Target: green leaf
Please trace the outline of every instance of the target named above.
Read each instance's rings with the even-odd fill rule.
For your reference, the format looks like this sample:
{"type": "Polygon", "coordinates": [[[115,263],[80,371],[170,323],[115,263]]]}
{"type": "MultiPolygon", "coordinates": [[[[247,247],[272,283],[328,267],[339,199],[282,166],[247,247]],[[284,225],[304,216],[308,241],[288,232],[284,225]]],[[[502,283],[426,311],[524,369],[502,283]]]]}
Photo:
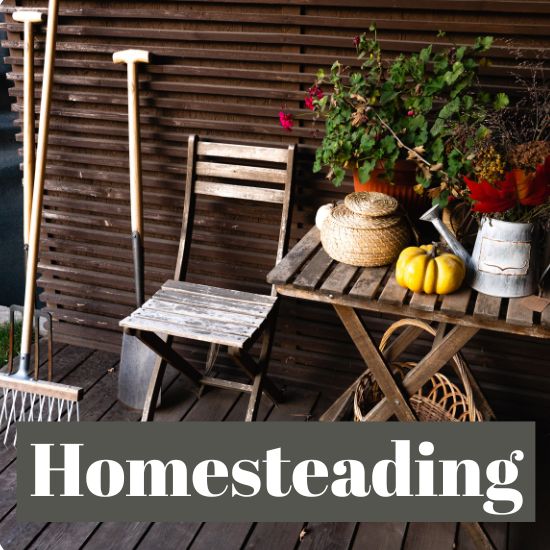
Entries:
{"type": "Polygon", "coordinates": [[[459,111],[460,105],[460,98],[455,98],[445,105],[441,110],[438,115],[439,119],[447,120],[449,118],[454,114],[459,111]]]}
{"type": "Polygon", "coordinates": [[[499,110],[504,108],[508,106],[510,102],[508,96],[504,93],[500,92],[502,93],[497,93],[494,100],[493,105],[496,110],[499,110]]]}
{"type": "Polygon", "coordinates": [[[376,160],[369,160],[371,161],[366,161],[360,166],[358,171],[359,173],[359,178],[362,183],[366,183],[369,179],[372,172],[376,165],[376,160]]]}
{"type": "Polygon", "coordinates": [[[418,173],[417,172],[416,179],[417,183],[421,184],[424,188],[428,188],[431,184],[431,181],[425,178],[422,174],[418,173]]]}
{"type": "Polygon", "coordinates": [[[314,163],[312,169],[313,173],[317,173],[321,171],[322,170],[322,166],[320,158],[317,158],[314,163]]]}
{"type": "Polygon", "coordinates": [[[492,36],[487,36],[483,37],[478,37],[475,42],[474,47],[475,51],[484,51],[488,50],[491,46],[494,40],[492,36]]]}
{"type": "Polygon", "coordinates": [[[476,137],[478,140],[482,140],[486,139],[489,135],[491,131],[486,127],[487,126],[481,125],[476,132],[476,137]]]}
{"type": "Polygon", "coordinates": [[[392,135],[386,135],[380,142],[379,144],[386,154],[391,154],[397,147],[395,140],[392,135]]]}
{"type": "Polygon", "coordinates": [[[437,198],[436,196],[433,200],[433,206],[437,205],[441,207],[441,208],[445,208],[449,203],[449,191],[447,190],[443,190],[437,198]]]}
{"type": "Polygon", "coordinates": [[[456,59],[460,61],[462,60],[467,50],[468,49],[464,46],[457,48],[455,55],[456,59]]]}
{"type": "Polygon", "coordinates": [[[361,138],[360,143],[360,147],[362,152],[364,153],[368,153],[376,144],[376,143],[375,139],[365,132],[361,138]]]}
{"type": "Polygon", "coordinates": [[[346,172],[342,167],[336,166],[333,169],[334,176],[333,180],[333,184],[337,187],[341,186],[341,185],[346,174],[346,172]]]}
{"type": "Polygon", "coordinates": [[[432,160],[433,163],[440,163],[443,158],[444,150],[445,148],[443,140],[441,137],[434,140],[431,148],[432,160]]]}
{"type": "Polygon", "coordinates": [[[419,58],[422,62],[426,63],[429,61],[432,51],[432,47],[431,45],[427,47],[422,49],[419,54],[419,58]]]}
{"type": "Polygon", "coordinates": [[[465,110],[468,111],[472,109],[474,102],[473,98],[471,96],[467,95],[464,95],[462,99],[462,103],[465,110]]]}
{"type": "Polygon", "coordinates": [[[431,135],[435,137],[439,135],[442,131],[443,130],[445,125],[445,121],[441,118],[437,118],[432,127],[430,131],[431,135]]]}
{"type": "Polygon", "coordinates": [[[465,69],[463,64],[459,60],[453,64],[452,71],[447,72],[444,77],[447,84],[450,85],[457,81],[460,76],[464,73],[465,69]]]}

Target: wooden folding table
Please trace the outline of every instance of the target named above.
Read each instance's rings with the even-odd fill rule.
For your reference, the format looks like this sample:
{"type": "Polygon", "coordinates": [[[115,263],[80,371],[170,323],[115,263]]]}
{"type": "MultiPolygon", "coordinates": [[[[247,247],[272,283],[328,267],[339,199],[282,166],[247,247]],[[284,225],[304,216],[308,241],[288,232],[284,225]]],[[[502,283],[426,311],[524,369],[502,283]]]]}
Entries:
{"type": "MultiPolygon", "coordinates": [[[[319,230],[313,227],[268,275],[268,281],[275,285],[278,294],[332,305],[385,396],[366,416],[368,421],[386,421],[395,415],[400,421],[415,421],[416,417],[409,403],[409,397],[414,394],[482,329],[541,338],[550,338],[550,306],[540,314],[527,309],[519,299],[501,299],[478,293],[468,288],[447,296],[415,294],[397,285],[392,266],[376,268],[358,268],[333,261],[322,248],[319,230]],[[388,366],[420,336],[421,329],[410,327],[404,330],[382,354],[359,316],[359,310],[419,319],[437,324],[437,335],[432,349],[404,379],[399,387],[388,366]]],[[[362,375],[341,395],[321,417],[322,422],[339,420],[348,409],[362,375]]],[[[486,419],[493,419],[494,415],[469,369],[468,372],[476,404],[486,419]]],[[[477,523],[467,525],[479,549],[493,547],[477,523]]]]}

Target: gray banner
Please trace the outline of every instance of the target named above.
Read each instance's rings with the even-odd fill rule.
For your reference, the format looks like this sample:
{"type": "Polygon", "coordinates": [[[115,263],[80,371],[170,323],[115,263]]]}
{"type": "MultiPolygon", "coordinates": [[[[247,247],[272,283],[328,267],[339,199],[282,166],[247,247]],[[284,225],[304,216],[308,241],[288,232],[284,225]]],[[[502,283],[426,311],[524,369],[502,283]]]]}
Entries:
{"type": "Polygon", "coordinates": [[[533,423],[336,423],[188,423],[157,423],[23,424],[18,426],[18,520],[23,521],[250,521],[265,522],[316,521],[535,521],[535,427],[533,423]]]}

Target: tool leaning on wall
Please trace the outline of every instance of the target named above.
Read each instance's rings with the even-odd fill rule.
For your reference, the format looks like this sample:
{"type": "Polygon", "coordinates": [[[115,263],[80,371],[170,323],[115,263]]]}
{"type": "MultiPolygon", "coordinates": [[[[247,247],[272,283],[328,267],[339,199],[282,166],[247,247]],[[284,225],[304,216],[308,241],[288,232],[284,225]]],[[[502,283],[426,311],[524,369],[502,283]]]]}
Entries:
{"type": "Polygon", "coordinates": [[[28,246],[20,362],[18,370],[15,374],[0,374],[0,387],[4,393],[0,413],[0,425],[6,422],[4,445],[8,440],[10,433],[15,432],[14,445],[17,439],[16,431],[11,429],[17,421],[56,421],[78,419],[78,402],[82,399],[83,389],[51,382],[51,361],[49,372],[50,381],[37,380],[38,369],[35,365],[35,377],[31,376],[30,371],[33,326],[35,322],[36,282],[48,143],[59,4],[59,0],[50,0],[48,7],[48,18],[44,64],[39,128],[36,161],[33,168],[32,163],[34,149],[34,109],[29,107],[34,94],[33,85],[34,77],[29,81],[29,75],[32,71],[32,36],[29,32],[31,23],[27,24],[24,15],[27,41],[27,49],[25,75],[27,79],[25,108],[25,184],[29,193],[30,175],[34,173],[32,192],[32,207],[30,213],[30,224],[28,230],[28,246]]]}
{"type": "MultiPolygon", "coordinates": [[[[143,218],[142,175],[140,134],[138,64],[146,64],[150,62],[150,52],[139,50],[124,50],[113,54],[113,63],[118,64],[126,64],[128,81],[128,124],[129,146],[130,188],[132,239],[136,305],[139,309],[145,301],[144,285],[143,218]]],[[[130,408],[139,410],[143,409],[150,378],[157,359],[156,354],[135,337],[124,333],[122,345],[119,373],[118,400],[130,408]]]]}

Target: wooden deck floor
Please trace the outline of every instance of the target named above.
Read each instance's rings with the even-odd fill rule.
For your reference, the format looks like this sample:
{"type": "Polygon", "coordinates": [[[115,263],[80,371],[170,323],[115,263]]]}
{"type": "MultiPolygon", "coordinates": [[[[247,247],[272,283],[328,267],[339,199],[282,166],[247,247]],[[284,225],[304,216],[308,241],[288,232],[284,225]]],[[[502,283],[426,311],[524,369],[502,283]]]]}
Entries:
{"type": "MultiPolygon", "coordinates": [[[[98,523],[18,524],[16,520],[16,451],[4,448],[0,453],[0,544],[6,550],[29,548],[40,550],[109,549],[131,549],[150,550],[189,548],[193,550],[219,549],[328,550],[350,549],[395,550],[468,550],[473,547],[459,524],[454,523],[412,524],[348,523],[311,523],[267,524],[245,523],[234,524],[194,523],[160,524],[156,523],[98,523]]],[[[112,354],[71,346],[55,346],[55,366],[56,380],[85,387],[86,393],[81,410],[82,421],[138,421],[140,415],[124,408],[116,402],[117,371],[118,357],[112,354]]],[[[166,378],[163,405],[157,415],[157,421],[235,421],[244,418],[246,402],[242,395],[222,390],[210,390],[199,401],[187,390],[185,380],[171,372],[166,378]]],[[[538,505],[540,522],[534,526],[530,524],[492,524],[486,526],[499,550],[547,548],[549,544],[550,526],[545,506],[538,505]]],[[[260,418],[269,421],[301,421],[314,420],[326,405],[326,399],[317,393],[287,388],[287,403],[275,409],[264,399],[260,418]]],[[[548,452],[537,464],[548,463],[548,452]]],[[[539,495],[550,492],[539,490],[539,495]]]]}

